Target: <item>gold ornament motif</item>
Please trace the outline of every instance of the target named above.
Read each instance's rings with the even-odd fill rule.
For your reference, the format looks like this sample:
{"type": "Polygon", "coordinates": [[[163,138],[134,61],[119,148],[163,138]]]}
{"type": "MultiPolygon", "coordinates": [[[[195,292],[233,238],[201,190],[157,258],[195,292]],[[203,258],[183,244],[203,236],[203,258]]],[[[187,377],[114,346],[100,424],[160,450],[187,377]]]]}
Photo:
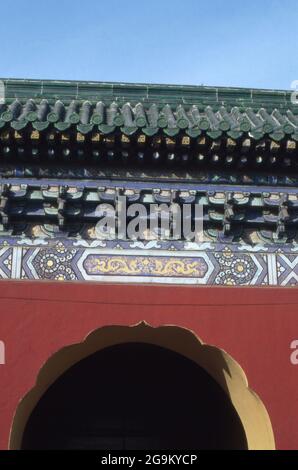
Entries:
{"type": "Polygon", "coordinates": [[[17,141],[18,140],[22,139],[22,136],[19,132],[15,131],[14,133],[14,137],[17,141]]]}
{"type": "Polygon", "coordinates": [[[77,143],[78,142],[84,142],[85,140],[85,136],[82,134],[78,132],[76,136],[77,143]]]}
{"type": "Polygon", "coordinates": [[[31,140],[39,140],[40,136],[40,133],[36,130],[35,130],[31,132],[30,137],[31,140]]]}
{"type": "Polygon", "coordinates": [[[137,143],[140,144],[145,144],[146,142],[146,136],[144,134],[140,134],[137,139],[137,143]]]}
{"type": "Polygon", "coordinates": [[[186,136],[183,136],[182,140],[181,142],[182,146],[189,146],[190,144],[190,137],[186,136]]]}
{"type": "Polygon", "coordinates": [[[94,142],[98,142],[100,141],[100,137],[101,137],[99,133],[94,133],[91,138],[91,141],[94,142]]]}
{"type": "Polygon", "coordinates": [[[208,268],[203,258],[193,258],[163,257],[141,256],[116,256],[94,255],[89,255],[84,262],[84,267],[89,275],[124,275],[133,276],[138,275],[168,277],[181,277],[202,278],[206,273],[208,268]]]}

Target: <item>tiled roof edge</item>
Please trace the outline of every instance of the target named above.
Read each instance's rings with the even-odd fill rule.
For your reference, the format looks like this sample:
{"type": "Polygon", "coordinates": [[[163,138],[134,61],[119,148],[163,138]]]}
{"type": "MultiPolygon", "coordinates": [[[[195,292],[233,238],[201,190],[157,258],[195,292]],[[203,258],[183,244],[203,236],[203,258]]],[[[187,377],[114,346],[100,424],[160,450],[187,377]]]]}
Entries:
{"type": "Polygon", "coordinates": [[[29,98],[55,100],[60,99],[66,102],[74,99],[96,101],[101,100],[109,102],[113,100],[139,102],[177,103],[192,104],[208,104],[216,103],[243,106],[251,105],[262,106],[270,105],[281,107],[293,107],[291,100],[292,91],[282,90],[245,88],[181,85],[172,85],[105,82],[79,81],[47,80],[12,79],[2,78],[5,88],[5,98],[8,102],[16,98],[23,99],[29,98]]]}

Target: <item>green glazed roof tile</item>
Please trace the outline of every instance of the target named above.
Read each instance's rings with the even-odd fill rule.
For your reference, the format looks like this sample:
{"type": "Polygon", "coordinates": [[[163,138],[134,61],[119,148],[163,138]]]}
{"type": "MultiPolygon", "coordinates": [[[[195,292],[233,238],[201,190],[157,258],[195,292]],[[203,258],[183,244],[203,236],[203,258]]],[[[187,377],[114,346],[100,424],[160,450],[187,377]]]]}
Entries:
{"type": "Polygon", "coordinates": [[[5,103],[1,105],[0,112],[1,127],[10,126],[16,130],[22,130],[29,126],[42,131],[53,125],[60,133],[71,129],[84,133],[90,132],[98,125],[101,132],[108,134],[118,130],[130,135],[139,129],[149,137],[160,131],[169,136],[174,136],[182,132],[195,139],[203,130],[212,140],[224,134],[238,138],[242,137],[243,133],[249,133],[255,140],[267,136],[276,140],[283,138],[284,134],[295,139],[298,131],[298,106],[291,103],[291,91],[195,86],[161,85],[115,83],[4,79],[5,91],[5,103]]]}

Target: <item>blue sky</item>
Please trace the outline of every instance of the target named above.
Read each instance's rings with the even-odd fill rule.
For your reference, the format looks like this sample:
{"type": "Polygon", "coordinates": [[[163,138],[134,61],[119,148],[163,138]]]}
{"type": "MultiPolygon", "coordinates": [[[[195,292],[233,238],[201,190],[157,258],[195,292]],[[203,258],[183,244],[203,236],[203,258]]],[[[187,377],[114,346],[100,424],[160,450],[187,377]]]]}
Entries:
{"type": "Polygon", "coordinates": [[[0,77],[36,78],[164,83],[194,84],[289,89],[293,80],[298,80],[298,0],[252,0],[245,2],[233,0],[153,0],[147,1],[125,0],[15,0],[1,3],[1,60],[0,77]]]}

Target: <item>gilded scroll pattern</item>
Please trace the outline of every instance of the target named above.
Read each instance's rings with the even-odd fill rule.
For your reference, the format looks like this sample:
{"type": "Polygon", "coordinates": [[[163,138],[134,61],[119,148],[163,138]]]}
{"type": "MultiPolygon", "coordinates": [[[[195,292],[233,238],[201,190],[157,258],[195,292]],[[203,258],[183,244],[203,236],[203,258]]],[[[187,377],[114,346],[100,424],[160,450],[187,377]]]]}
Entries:
{"type": "Polygon", "coordinates": [[[175,257],[177,258],[163,256],[163,257],[142,256],[110,255],[89,255],[84,262],[84,266],[88,274],[99,275],[110,275],[143,276],[180,277],[196,277],[200,278],[204,276],[208,268],[205,261],[201,258],[191,258],[175,257]]]}
{"type": "Polygon", "coordinates": [[[216,245],[211,243],[198,245],[190,244],[164,245],[159,242],[151,242],[146,244],[128,243],[93,242],[88,244],[85,240],[53,239],[49,240],[12,238],[8,238],[0,241],[0,279],[19,279],[69,281],[81,281],[137,283],[148,282],[182,284],[221,285],[298,286],[298,247],[281,246],[275,247],[257,246],[253,247],[236,244],[216,245]]]}

